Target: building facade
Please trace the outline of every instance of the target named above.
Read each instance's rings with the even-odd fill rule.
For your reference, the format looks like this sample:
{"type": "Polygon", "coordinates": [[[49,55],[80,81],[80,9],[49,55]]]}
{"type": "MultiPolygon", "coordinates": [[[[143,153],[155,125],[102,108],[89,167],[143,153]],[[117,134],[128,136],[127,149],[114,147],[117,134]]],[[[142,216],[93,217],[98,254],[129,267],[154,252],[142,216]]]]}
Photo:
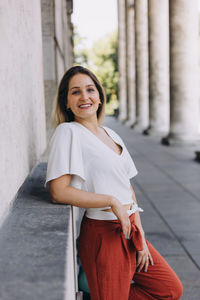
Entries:
{"type": "Polygon", "coordinates": [[[0,51],[0,83],[1,87],[0,114],[0,131],[1,139],[0,154],[1,158],[0,171],[0,179],[1,183],[0,194],[1,201],[0,210],[0,221],[2,222],[6,217],[10,207],[14,200],[20,187],[32,169],[39,160],[46,147],[48,139],[48,133],[50,129],[50,117],[53,101],[55,97],[57,85],[65,70],[73,64],[72,44],[72,27],[71,22],[72,4],[72,0],[53,0],[47,1],[43,0],[29,1],[21,0],[23,1],[2,1],[0,5],[1,44],[0,51]]]}
{"type": "Polygon", "coordinates": [[[147,134],[160,136],[164,140],[173,143],[195,143],[200,141],[200,126],[199,59],[199,21],[198,0],[175,0],[164,1],[154,0],[118,0],[119,60],[119,96],[120,100],[119,111],[119,120],[125,122],[127,126],[131,126],[147,134]]]}

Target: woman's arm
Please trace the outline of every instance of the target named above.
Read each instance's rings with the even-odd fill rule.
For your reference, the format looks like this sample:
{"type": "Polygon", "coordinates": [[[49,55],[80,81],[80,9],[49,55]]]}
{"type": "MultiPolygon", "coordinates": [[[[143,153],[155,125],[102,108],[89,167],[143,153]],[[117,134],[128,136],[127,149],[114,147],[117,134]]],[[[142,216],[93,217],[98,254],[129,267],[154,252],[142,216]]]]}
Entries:
{"type": "Polygon", "coordinates": [[[126,210],[123,206],[118,199],[111,195],[104,194],[100,194],[89,192],[75,188],[70,186],[71,174],[66,174],[50,181],[49,184],[50,192],[52,199],[54,203],[68,204],[79,207],[86,208],[98,208],[107,206],[111,206],[112,209],[117,218],[120,220],[122,227],[123,233],[128,237],[130,233],[130,223],[129,216],[126,210]]]}
{"type": "Polygon", "coordinates": [[[79,207],[86,208],[96,208],[101,207],[110,206],[112,207],[114,201],[112,195],[100,194],[89,192],[70,186],[71,176],[70,174],[66,174],[50,181],[49,184],[49,188],[53,203],[68,204],[79,207]]]}

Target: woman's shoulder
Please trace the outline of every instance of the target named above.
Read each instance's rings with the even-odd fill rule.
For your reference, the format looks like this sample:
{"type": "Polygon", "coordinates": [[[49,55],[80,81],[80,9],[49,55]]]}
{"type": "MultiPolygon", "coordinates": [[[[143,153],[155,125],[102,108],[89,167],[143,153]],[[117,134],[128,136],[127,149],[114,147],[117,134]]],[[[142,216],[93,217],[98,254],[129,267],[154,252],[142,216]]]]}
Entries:
{"type": "Polygon", "coordinates": [[[54,132],[57,133],[67,133],[74,132],[75,130],[75,126],[74,126],[73,122],[63,122],[61,123],[56,127],[54,132]]]}
{"type": "Polygon", "coordinates": [[[75,125],[74,127],[71,123],[73,122],[63,122],[58,125],[57,126],[54,130],[51,137],[51,140],[59,140],[64,138],[70,139],[71,137],[76,135],[75,125]]]}
{"type": "Polygon", "coordinates": [[[57,126],[55,129],[55,131],[59,131],[66,130],[71,128],[71,124],[70,123],[72,122],[63,122],[58,125],[57,126]]]}

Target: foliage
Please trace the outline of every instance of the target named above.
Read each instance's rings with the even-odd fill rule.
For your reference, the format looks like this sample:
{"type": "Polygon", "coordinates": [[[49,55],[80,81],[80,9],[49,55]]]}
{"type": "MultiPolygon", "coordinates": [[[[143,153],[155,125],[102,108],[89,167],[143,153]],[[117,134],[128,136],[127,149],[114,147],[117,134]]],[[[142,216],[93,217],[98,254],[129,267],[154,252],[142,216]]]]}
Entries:
{"type": "Polygon", "coordinates": [[[115,32],[104,38],[103,38],[94,43],[93,47],[89,52],[89,61],[92,65],[91,66],[100,80],[105,89],[108,103],[112,98],[116,98],[118,95],[118,70],[117,47],[117,32],[115,32]]]}
{"type": "Polygon", "coordinates": [[[113,104],[109,106],[110,107],[106,109],[110,112],[110,111],[114,110],[110,108],[112,107],[116,108],[116,104],[118,97],[118,60],[117,53],[118,49],[117,31],[95,42],[91,48],[89,49],[83,47],[84,39],[80,37],[76,30],[74,30],[75,34],[74,35],[74,43],[75,47],[74,48],[75,64],[83,65],[83,66],[87,67],[93,71],[96,75],[102,84],[105,90],[107,98],[107,103],[112,102],[113,100],[113,104]]]}
{"type": "Polygon", "coordinates": [[[85,38],[81,37],[79,33],[78,32],[76,27],[74,27],[73,29],[73,33],[74,51],[74,59],[75,65],[81,65],[85,67],[88,67],[88,49],[84,46],[85,38]]]}

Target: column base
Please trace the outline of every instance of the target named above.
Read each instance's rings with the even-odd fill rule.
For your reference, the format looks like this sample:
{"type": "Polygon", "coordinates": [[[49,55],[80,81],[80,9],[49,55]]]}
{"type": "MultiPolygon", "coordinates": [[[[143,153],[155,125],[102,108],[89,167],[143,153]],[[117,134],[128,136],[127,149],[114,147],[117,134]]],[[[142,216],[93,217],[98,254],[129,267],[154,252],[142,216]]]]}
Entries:
{"type": "Polygon", "coordinates": [[[135,123],[136,122],[132,119],[133,120],[129,119],[127,120],[126,120],[124,124],[128,127],[129,127],[133,128],[135,123]]]}
{"type": "Polygon", "coordinates": [[[148,135],[156,137],[162,137],[168,133],[168,131],[166,130],[161,131],[160,129],[160,131],[156,129],[151,127],[151,125],[150,125],[145,129],[143,130],[143,134],[146,135],[148,135]]]}
{"type": "Polygon", "coordinates": [[[143,125],[140,123],[138,123],[137,121],[132,125],[131,126],[132,129],[133,127],[134,131],[139,132],[144,134],[144,131],[148,129],[145,128],[148,126],[143,125]]]}
{"type": "Polygon", "coordinates": [[[158,137],[162,137],[166,135],[168,132],[168,130],[157,130],[150,127],[151,128],[147,129],[149,135],[158,137]]]}
{"type": "Polygon", "coordinates": [[[119,121],[123,123],[127,121],[127,117],[121,114],[119,114],[118,119],[119,121]]]}
{"type": "Polygon", "coordinates": [[[195,151],[195,156],[196,154],[195,161],[197,161],[199,164],[200,162],[200,151],[195,151]]]}
{"type": "Polygon", "coordinates": [[[200,134],[198,135],[189,136],[176,134],[170,133],[169,134],[161,139],[161,144],[166,145],[192,145],[196,146],[197,144],[199,147],[200,139],[200,134]]]}

